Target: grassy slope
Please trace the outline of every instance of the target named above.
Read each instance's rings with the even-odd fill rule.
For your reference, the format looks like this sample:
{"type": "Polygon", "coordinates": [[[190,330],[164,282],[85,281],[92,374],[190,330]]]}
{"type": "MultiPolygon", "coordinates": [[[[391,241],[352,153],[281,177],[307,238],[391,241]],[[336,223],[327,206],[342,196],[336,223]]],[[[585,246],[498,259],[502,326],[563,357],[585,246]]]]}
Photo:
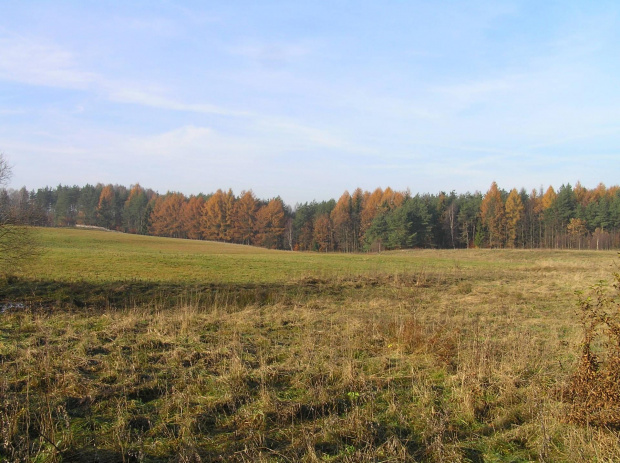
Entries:
{"type": "Polygon", "coordinates": [[[44,229],[39,234],[48,252],[22,276],[0,291],[0,298],[15,297],[10,286],[21,286],[41,298],[50,287],[41,282],[56,282],[52,299],[90,309],[98,299],[77,293],[104,293],[107,308],[96,310],[54,310],[47,313],[10,311],[0,315],[0,394],[8,398],[1,408],[3,436],[0,459],[32,458],[36,454],[44,460],[165,461],[170,459],[240,461],[598,461],[620,459],[616,432],[586,429],[567,423],[560,393],[578,354],[581,340],[573,292],[605,278],[615,269],[615,253],[530,251],[412,251],[365,255],[290,253],[223,244],[162,239],[92,231],[44,229]],[[123,299],[132,289],[146,292],[149,297],[135,304],[136,295],[123,299]],[[181,287],[188,291],[168,303],[181,287]],[[74,293],[62,300],[59,292],[74,293]]]}
{"type": "Polygon", "coordinates": [[[265,283],[286,282],[311,276],[328,278],[359,275],[404,274],[427,270],[431,272],[476,271],[488,274],[497,271],[534,271],[549,272],[556,270],[582,272],[584,278],[597,278],[592,273],[604,259],[613,260],[615,253],[526,251],[464,250],[424,250],[385,252],[380,254],[345,254],[297,253],[269,250],[247,246],[210,242],[172,239],[77,229],[39,229],[38,235],[44,250],[42,257],[28,268],[28,275],[43,279],[92,282],[129,280],[133,279],[158,282],[213,283],[265,283]]]}

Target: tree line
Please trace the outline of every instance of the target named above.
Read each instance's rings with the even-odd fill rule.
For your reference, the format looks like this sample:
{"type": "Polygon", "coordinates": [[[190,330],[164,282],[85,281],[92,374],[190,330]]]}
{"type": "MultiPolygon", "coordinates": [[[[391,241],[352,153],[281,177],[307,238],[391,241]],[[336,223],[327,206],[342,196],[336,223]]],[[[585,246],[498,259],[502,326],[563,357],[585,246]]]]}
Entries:
{"type": "Polygon", "coordinates": [[[620,187],[599,185],[591,190],[580,185],[562,185],[557,191],[552,187],[532,191],[502,190],[494,181],[487,192],[422,194],[378,188],[371,192],[357,189],[350,193],[346,190],[338,200],[314,201],[288,206],[278,197],[267,200],[258,199],[250,190],[235,196],[232,190],[188,196],[178,192],[159,193],[136,184],[129,188],[119,185],[58,186],[29,191],[24,187],[20,190],[0,189],[0,214],[10,213],[26,224],[45,226],[95,226],[131,233],[180,238],[211,240],[291,250],[353,252],[413,248],[548,248],[603,249],[620,248],[620,187]]]}

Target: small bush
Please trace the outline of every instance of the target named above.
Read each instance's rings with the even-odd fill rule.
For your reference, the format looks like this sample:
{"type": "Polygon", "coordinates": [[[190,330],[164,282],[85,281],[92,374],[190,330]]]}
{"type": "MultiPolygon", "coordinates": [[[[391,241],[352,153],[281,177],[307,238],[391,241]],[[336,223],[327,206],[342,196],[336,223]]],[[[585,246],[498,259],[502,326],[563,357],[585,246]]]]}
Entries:
{"type": "Polygon", "coordinates": [[[572,405],[569,416],[570,420],[577,423],[620,429],[620,273],[615,273],[612,288],[604,281],[593,286],[587,295],[580,294],[579,303],[582,313],[582,321],[584,332],[583,351],[576,370],[571,379],[567,392],[572,405]]]}

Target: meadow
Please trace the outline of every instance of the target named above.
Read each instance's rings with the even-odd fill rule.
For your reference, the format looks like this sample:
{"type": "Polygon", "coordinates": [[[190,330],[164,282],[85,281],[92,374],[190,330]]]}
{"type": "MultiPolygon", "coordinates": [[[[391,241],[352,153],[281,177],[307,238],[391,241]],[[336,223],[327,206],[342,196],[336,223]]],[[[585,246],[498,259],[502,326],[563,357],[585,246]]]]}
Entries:
{"type": "Polygon", "coordinates": [[[201,461],[332,462],[426,461],[431,462],[620,461],[619,430],[572,423],[566,390],[581,353],[583,331],[575,292],[612,277],[619,264],[616,252],[523,250],[407,250],[376,254],[296,253],[229,244],[159,238],[89,230],[39,229],[37,234],[43,253],[20,273],[8,275],[0,285],[0,461],[197,462],[201,461]]]}

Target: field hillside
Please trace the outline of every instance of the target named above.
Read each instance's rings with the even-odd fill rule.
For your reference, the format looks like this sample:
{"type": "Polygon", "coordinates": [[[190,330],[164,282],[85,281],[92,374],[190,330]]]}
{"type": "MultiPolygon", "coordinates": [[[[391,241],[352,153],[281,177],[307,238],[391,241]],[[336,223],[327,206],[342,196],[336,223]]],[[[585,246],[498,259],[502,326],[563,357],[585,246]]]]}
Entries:
{"type": "Polygon", "coordinates": [[[616,252],[524,250],[414,250],[351,254],[274,251],[242,245],[141,236],[88,229],[36,229],[41,255],[0,283],[0,461],[197,462],[201,461],[330,462],[426,461],[431,462],[620,461],[620,434],[615,426],[575,421],[570,390],[582,351],[584,336],[576,291],[585,291],[602,280],[611,281],[620,263],[616,252]]]}

